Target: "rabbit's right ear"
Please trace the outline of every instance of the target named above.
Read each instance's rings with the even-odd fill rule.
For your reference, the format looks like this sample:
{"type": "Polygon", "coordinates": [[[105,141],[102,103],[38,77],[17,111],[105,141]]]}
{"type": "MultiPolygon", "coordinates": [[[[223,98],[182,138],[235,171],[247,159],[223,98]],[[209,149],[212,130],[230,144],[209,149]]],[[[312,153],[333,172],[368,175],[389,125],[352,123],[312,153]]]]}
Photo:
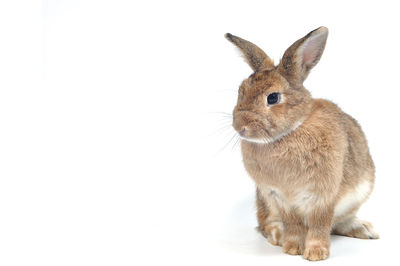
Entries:
{"type": "Polygon", "coordinates": [[[252,43],[239,37],[233,35],[229,33],[226,33],[225,36],[227,39],[240,49],[246,61],[254,71],[255,71],[259,70],[263,68],[273,68],[274,64],[272,60],[266,55],[264,51],[259,48],[259,47],[252,43]]]}
{"type": "Polygon", "coordinates": [[[286,50],[280,63],[278,66],[278,70],[292,83],[296,85],[301,85],[308,75],[311,69],[317,64],[321,57],[325,47],[326,42],[328,35],[328,29],[325,27],[321,27],[312,31],[305,36],[294,43],[286,50]]]}

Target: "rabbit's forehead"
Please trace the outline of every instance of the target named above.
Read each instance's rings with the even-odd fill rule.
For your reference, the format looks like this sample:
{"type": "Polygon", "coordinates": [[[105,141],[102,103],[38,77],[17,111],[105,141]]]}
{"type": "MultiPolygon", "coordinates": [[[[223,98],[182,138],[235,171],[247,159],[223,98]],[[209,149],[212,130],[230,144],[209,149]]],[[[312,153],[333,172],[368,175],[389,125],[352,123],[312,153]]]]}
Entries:
{"type": "Polygon", "coordinates": [[[271,91],[282,91],[288,87],[288,82],[275,70],[271,71],[267,70],[265,71],[257,72],[253,73],[250,77],[243,82],[241,86],[242,89],[249,93],[254,94],[262,93],[271,91]]]}

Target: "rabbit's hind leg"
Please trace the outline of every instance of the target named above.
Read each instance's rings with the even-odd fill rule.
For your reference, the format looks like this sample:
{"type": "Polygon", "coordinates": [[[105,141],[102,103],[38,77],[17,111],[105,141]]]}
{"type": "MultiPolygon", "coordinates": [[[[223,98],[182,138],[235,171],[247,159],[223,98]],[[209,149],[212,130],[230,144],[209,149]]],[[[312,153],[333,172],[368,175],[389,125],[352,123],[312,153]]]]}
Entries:
{"type": "Polygon", "coordinates": [[[375,232],[373,227],[371,223],[366,221],[361,220],[356,217],[353,216],[346,219],[334,225],[332,232],[333,234],[340,235],[357,238],[364,239],[378,239],[379,235],[375,232]]]}

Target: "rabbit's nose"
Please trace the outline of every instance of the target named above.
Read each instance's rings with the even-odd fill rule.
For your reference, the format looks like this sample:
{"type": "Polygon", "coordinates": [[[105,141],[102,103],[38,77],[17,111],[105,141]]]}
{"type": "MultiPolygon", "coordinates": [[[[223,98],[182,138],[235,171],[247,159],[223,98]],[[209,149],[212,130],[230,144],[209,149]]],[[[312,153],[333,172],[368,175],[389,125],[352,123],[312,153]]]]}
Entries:
{"type": "Polygon", "coordinates": [[[243,128],[239,131],[239,135],[243,137],[244,136],[247,129],[247,127],[241,127],[243,128]]]}

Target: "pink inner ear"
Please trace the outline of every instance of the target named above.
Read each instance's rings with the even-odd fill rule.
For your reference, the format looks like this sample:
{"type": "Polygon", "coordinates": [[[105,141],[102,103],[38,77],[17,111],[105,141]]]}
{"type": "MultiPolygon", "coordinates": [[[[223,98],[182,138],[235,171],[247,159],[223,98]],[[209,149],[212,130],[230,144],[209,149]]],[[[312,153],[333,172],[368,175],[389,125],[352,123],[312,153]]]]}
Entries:
{"type": "Polygon", "coordinates": [[[304,45],[303,47],[302,65],[305,66],[309,67],[315,65],[318,61],[322,53],[322,52],[326,38],[326,34],[322,33],[308,39],[304,45]]]}

